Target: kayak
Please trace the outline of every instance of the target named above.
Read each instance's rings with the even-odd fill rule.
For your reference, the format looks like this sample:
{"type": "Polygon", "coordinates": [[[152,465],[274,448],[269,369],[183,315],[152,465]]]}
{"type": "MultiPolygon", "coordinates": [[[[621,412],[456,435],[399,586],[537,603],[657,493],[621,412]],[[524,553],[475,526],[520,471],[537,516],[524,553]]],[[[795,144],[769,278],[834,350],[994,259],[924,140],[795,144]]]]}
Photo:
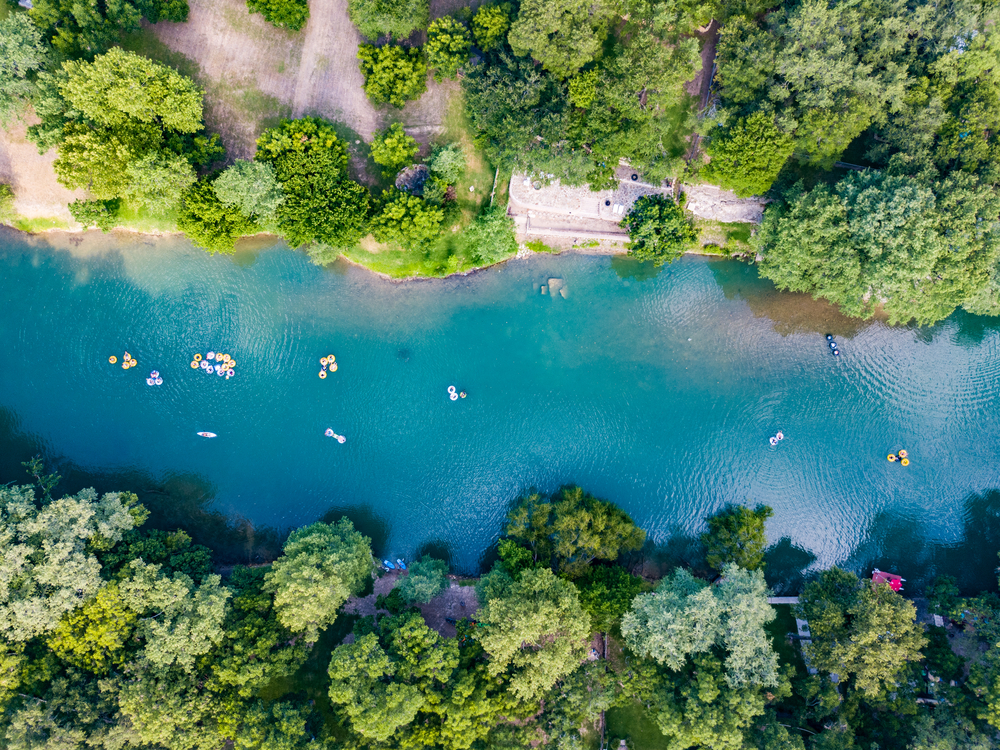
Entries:
{"type": "Polygon", "coordinates": [[[214,433],[210,432],[198,432],[197,435],[202,437],[209,438],[214,438],[218,436],[214,433]]]}

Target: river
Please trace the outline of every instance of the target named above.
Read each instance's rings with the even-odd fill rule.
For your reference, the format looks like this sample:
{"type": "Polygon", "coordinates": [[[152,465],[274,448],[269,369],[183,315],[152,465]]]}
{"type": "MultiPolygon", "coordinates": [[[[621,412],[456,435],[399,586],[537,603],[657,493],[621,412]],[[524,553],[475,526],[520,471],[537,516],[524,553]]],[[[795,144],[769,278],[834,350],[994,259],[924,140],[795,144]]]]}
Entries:
{"type": "Polygon", "coordinates": [[[572,481],[626,509],[656,542],[647,559],[663,562],[684,554],[708,514],[728,502],[767,503],[776,511],[768,526],[773,577],[793,579],[800,567],[842,564],[862,572],[873,564],[899,572],[915,586],[937,571],[958,575],[964,588],[993,586],[1000,527],[1000,419],[1000,321],[960,314],[923,329],[847,320],[824,303],[777,292],[748,265],[688,257],[657,273],[621,258],[537,255],[458,279],[392,283],[346,264],[317,269],[300,253],[261,245],[230,258],[209,256],[182,240],[72,236],[39,239],[0,234],[3,304],[0,310],[0,481],[24,480],[19,465],[36,446],[54,465],[105,480],[135,472],[163,483],[179,477],[199,485],[214,509],[264,525],[291,527],[345,512],[376,528],[376,553],[413,556],[425,548],[448,554],[455,570],[473,572],[500,534],[509,504],[532,486],[547,492],[572,481]],[[193,354],[223,351],[237,361],[232,379],[190,368],[193,354]],[[320,380],[320,357],[334,353],[339,370],[320,380]],[[908,448],[912,465],[890,464],[887,453],[908,448]],[[832,357],[823,334],[834,333],[842,356],[832,357]],[[565,295],[545,293],[552,278],[560,279],[565,295]],[[150,388],[144,379],[155,368],[165,382],[150,388]],[[119,365],[126,350],[139,362],[127,371],[119,365]],[[467,399],[449,400],[449,385],[468,392],[467,399]],[[328,427],[347,438],[343,445],[323,434],[328,427]],[[780,430],[786,438],[773,447],[767,439],[780,430]]]}

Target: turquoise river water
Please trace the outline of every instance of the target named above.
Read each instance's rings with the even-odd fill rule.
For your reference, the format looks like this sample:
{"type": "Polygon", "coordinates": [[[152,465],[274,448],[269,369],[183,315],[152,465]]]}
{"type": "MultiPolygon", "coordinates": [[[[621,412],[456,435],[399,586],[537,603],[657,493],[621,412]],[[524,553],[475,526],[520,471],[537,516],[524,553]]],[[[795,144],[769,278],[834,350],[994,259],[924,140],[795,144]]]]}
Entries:
{"type": "Polygon", "coordinates": [[[298,526],[339,510],[379,520],[379,554],[414,555],[425,544],[447,549],[456,570],[473,571],[500,533],[509,504],[532,486],[548,491],[570,481],[619,504],[649,531],[662,559],[703,529],[703,517],[728,502],[766,502],[776,511],[768,526],[776,569],[841,563],[859,570],[876,563],[917,582],[939,571],[959,575],[964,586],[990,586],[1000,535],[1000,420],[1000,322],[959,314],[934,327],[921,329],[853,322],[804,297],[778,294],[747,265],[687,258],[658,273],[618,258],[539,255],[458,279],[391,283],[354,267],[316,268],[299,252],[263,247],[229,258],[209,256],[179,240],[150,241],[93,236],[38,240],[0,234],[0,402],[4,481],[21,480],[18,451],[27,439],[52,461],[101,475],[137,470],[160,481],[180,475],[201,483],[218,510],[272,526],[298,526]],[[189,368],[194,352],[227,351],[238,363],[231,381],[189,368]],[[319,358],[334,353],[340,370],[321,381],[319,358]],[[913,465],[889,464],[887,452],[908,448],[913,465]],[[562,279],[566,296],[541,293],[550,278],[562,279]],[[843,356],[830,356],[825,332],[835,333],[843,356]],[[160,371],[164,385],[150,388],[144,380],[152,368],[160,371]],[[126,349],[140,364],[126,372],[119,364],[126,349]],[[470,396],[452,403],[446,389],[453,384],[470,396]],[[348,438],[343,445],[323,435],[327,427],[348,438]],[[767,439],[781,429],[787,437],[774,448],[767,439]]]}

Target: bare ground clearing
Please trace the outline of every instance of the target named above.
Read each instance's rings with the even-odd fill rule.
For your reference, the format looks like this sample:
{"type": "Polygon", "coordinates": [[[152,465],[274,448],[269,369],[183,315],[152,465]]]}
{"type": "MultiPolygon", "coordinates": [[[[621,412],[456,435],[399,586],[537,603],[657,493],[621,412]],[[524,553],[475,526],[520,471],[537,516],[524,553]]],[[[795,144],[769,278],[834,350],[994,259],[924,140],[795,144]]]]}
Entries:
{"type": "Polygon", "coordinates": [[[57,218],[72,226],[77,226],[67,208],[68,203],[75,199],[84,197],[81,191],[70,191],[58,182],[52,165],[56,155],[54,150],[41,156],[35,144],[25,139],[27,124],[18,123],[5,130],[0,130],[0,182],[10,185],[15,195],[14,210],[25,218],[57,218]]]}
{"type": "MultiPolygon", "coordinates": [[[[479,606],[474,586],[462,586],[452,580],[449,586],[427,604],[420,604],[419,608],[427,625],[445,637],[454,637],[456,633],[455,623],[448,622],[449,619],[458,620],[467,617],[473,617],[479,606]]],[[[376,614],[375,602],[378,595],[387,595],[400,581],[404,574],[399,571],[391,571],[382,575],[375,581],[373,593],[365,597],[351,597],[344,606],[344,613],[369,616],[376,614]]],[[[382,615],[387,614],[386,610],[378,610],[382,615]]]]}

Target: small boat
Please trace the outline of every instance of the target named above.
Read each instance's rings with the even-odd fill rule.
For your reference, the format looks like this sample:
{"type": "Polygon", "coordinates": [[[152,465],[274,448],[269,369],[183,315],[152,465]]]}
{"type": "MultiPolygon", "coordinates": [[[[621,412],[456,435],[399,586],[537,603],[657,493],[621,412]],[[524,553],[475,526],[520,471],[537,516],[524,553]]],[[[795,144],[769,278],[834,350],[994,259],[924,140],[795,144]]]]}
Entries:
{"type": "Polygon", "coordinates": [[[207,432],[198,432],[197,435],[202,437],[209,438],[214,438],[218,436],[214,433],[210,432],[205,431],[207,432]]]}
{"type": "Polygon", "coordinates": [[[406,571],[406,565],[402,558],[397,558],[396,563],[397,567],[402,570],[406,571]]]}
{"type": "Polygon", "coordinates": [[[386,568],[390,570],[394,570],[395,566],[388,560],[383,560],[383,564],[386,568]]]}

